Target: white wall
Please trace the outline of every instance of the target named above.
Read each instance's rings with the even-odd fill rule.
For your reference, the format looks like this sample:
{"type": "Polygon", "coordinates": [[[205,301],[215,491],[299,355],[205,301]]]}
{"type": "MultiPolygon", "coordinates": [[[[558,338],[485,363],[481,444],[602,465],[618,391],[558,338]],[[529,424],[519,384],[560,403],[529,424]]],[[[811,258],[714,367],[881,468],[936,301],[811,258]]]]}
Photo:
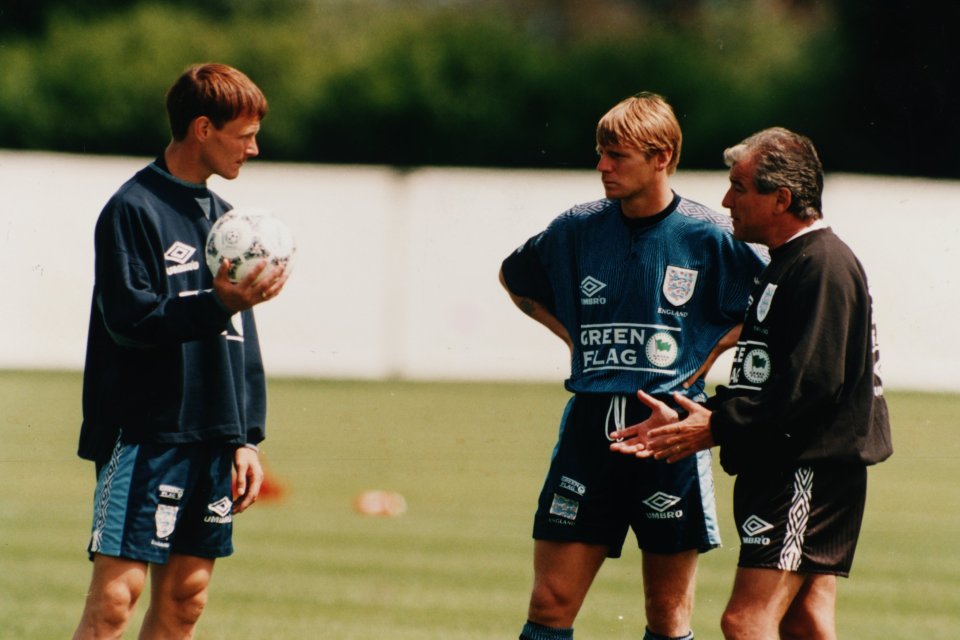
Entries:
{"type": "MultiPolygon", "coordinates": [[[[369,378],[378,377],[563,380],[567,366],[564,346],[512,306],[496,279],[501,259],[570,205],[603,196],[594,171],[511,171],[431,168],[402,173],[387,168],[271,164],[259,160],[249,163],[236,181],[213,180],[212,187],[236,206],[269,206],[293,228],[298,244],[297,265],[282,297],[256,309],[269,374],[369,378]]],[[[149,160],[0,151],[0,265],[5,276],[0,355],[0,368],[77,368],[82,367],[92,274],[92,230],[99,209],[116,188],[149,160]]],[[[957,271],[960,234],[960,182],[828,174],[824,201],[827,220],[859,255],[871,279],[879,325],[885,382],[889,388],[960,389],[956,363],[960,338],[952,326],[960,302],[957,271]]],[[[726,186],[726,172],[680,172],[673,181],[679,193],[718,209],[726,186]]],[[[716,367],[712,380],[723,381],[729,360],[716,367]]]]}

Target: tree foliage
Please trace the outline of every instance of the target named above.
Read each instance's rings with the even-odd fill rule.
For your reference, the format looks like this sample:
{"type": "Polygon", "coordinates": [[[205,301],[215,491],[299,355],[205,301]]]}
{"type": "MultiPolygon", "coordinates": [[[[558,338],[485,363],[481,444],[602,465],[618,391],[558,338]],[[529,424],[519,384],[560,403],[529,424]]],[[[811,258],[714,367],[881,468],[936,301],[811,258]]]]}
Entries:
{"type": "MultiPolygon", "coordinates": [[[[139,2],[48,0],[0,7],[0,147],[146,155],[155,154],[169,138],[162,100],[167,87],[188,64],[213,59],[238,66],[262,86],[272,106],[260,138],[263,157],[288,161],[538,167],[583,167],[594,162],[593,131],[597,119],[618,100],[644,89],[662,93],[673,103],[684,129],[683,168],[719,168],[722,149],[763,127],[782,124],[812,136],[830,170],[909,172],[948,176],[959,164],[946,151],[920,162],[940,121],[951,120],[956,89],[944,90],[942,82],[957,63],[933,55],[949,36],[942,27],[925,48],[905,57],[888,46],[905,14],[886,17],[853,0],[772,2],[733,0],[727,3],[602,0],[507,2],[503,0],[284,0],[139,2]],[[902,89],[921,93],[924,102],[908,100],[873,63],[877,56],[911,80],[902,89]],[[902,147],[917,151],[912,160],[899,156],[902,147]]],[[[945,131],[956,138],[958,124],[945,131]]]]}

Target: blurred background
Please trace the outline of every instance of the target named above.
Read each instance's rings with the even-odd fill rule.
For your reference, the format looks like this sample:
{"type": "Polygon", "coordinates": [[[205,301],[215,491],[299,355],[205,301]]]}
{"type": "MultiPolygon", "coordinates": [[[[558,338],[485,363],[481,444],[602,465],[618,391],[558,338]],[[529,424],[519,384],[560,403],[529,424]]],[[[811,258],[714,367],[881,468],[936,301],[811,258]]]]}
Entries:
{"type": "MultiPolygon", "coordinates": [[[[0,336],[0,368],[81,369],[92,280],[92,230],[98,212],[117,187],[162,150],[169,139],[163,94],[186,65],[212,60],[233,64],[263,87],[272,107],[259,136],[261,154],[236,181],[210,180],[233,205],[270,207],[293,228],[299,247],[295,274],[281,299],[257,310],[269,373],[321,378],[563,380],[568,356],[559,342],[512,307],[495,278],[501,259],[565,208],[603,196],[595,170],[594,125],[620,99],[644,89],[661,93],[673,104],[684,130],[684,145],[674,187],[680,193],[720,211],[727,180],[721,150],[761,128],[780,124],[813,137],[827,170],[825,217],[865,263],[876,301],[885,383],[896,388],[960,390],[954,367],[960,333],[926,328],[958,313],[955,248],[960,237],[960,167],[958,120],[960,45],[954,34],[960,5],[893,0],[877,4],[838,0],[257,0],[233,1],[1,0],[0,13],[0,267],[8,276],[8,298],[32,302],[9,307],[0,336]]],[[[724,381],[729,367],[721,360],[711,381],[724,381]]]]}
{"type": "Polygon", "coordinates": [[[721,149],[759,129],[778,123],[813,137],[830,171],[954,178],[960,173],[957,71],[960,49],[956,34],[960,4],[897,0],[872,3],[853,0],[243,0],[144,0],[2,0],[0,10],[0,148],[153,156],[168,137],[161,96],[174,78],[189,63],[216,59],[241,68],[263,88],[273,107],[261,139],[264,157],[273,161],[548,168],[590,167],[595,157],[589,136],[597,119],[615,102],[642,89],[666,95],[678,112],[685,135],[682,169],[717,169],[721,149]]]}

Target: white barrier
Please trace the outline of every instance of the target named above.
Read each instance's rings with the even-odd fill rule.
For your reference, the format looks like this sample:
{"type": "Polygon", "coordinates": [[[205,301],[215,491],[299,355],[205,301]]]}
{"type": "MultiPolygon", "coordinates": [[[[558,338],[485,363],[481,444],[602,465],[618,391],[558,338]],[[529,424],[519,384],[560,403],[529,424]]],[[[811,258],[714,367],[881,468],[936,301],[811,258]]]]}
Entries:
{"type": "MultiPolygon", "coordinates": [[[[212,180],[212,187],[236,206],[268,206],[292,226],[298,242],[297,266],[281,298],[256,308],[268,373],[316,377],[563,380],[567,369],[564,345],[513,307],[496,279],[501,259],[570,205],[603,196],[594,171],[512,171],[426,168],[402,173],[385,167],[286,165],[255,160],[246,166],[237,181],[212,180]]],[[[0,336],[0,368],[80,368],[83,360],[92,276],[92,234],[95,218],[109,195],[149,159],[92,157],[26,152],[0,152],[0,263],[5,279],[5,299],[0,336]]],[[[853,248],[867,268],[876,302],[885,383],[892,388],[960,390],[955,361],[960,339],[949,323],[957,314],[957,242],[960,238],[960,182],[841,175],[828,175],[824,201],[827,220],[853,248]]],[[[679,193],[717,209],[726,187],[726,172],[681,172],[673,180],[679,193]]],[[[722,382],[729,365],[727,359],[716,366],[710,379],[722,382]]]]}

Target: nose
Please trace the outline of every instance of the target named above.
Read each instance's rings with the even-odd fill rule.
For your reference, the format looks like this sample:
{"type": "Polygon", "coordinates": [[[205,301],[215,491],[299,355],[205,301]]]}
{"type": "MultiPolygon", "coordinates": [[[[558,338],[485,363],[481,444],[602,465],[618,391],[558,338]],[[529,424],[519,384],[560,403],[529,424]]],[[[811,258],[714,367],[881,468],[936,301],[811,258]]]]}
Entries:
{"type": "Polygon", "coordinates": [[[259,155],[259,151],[257,142],[256,138],[252,138],[248,144],[246,152],[248,157],[255,157],[259,155]]]}
{"type": "Polygon", "coordinates": [[[596,170],[600,172],[606,172],[610,170],[609,163],[608,159],[602,153],[599,158],[598,162],[596,166],[596,170]]]}
{"type": "Polygon", "coordinates": [[[732,210],[733,204],[733,199],[731,195],[731,189],[728,189],[724,196],[723,201],[722,199],[721,205],[725,208],[732,210]]]}

